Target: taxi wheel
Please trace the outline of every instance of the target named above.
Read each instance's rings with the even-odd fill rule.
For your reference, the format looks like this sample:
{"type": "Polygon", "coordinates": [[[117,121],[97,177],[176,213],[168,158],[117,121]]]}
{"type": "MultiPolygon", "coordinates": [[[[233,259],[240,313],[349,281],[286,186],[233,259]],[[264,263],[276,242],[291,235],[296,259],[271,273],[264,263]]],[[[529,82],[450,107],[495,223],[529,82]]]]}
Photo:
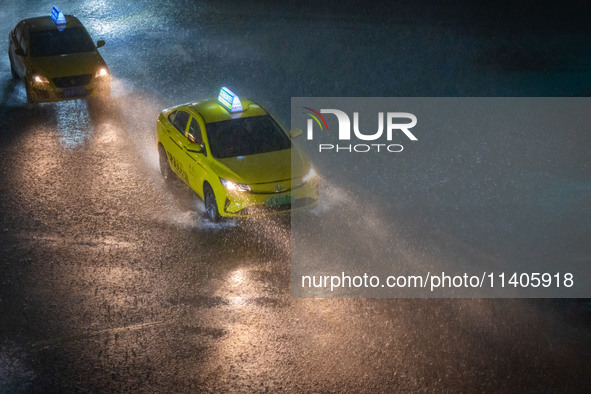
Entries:
{"type": "Polygon", "coordinates": [[[220,217],[214,192],[209,185],[205,185],[204,196],[205,209],[207,217],[213,222],[218,222],[220,219],[220,217]]]}
{"type": "Polygon", "coordinates": [[[158,148],[159,156],[159,163],[160,171],[163,177],[166,181],[169,181],[172,177],[172,173],[168,160],[166,152],[163,146],[159,144],[158,148]]]}

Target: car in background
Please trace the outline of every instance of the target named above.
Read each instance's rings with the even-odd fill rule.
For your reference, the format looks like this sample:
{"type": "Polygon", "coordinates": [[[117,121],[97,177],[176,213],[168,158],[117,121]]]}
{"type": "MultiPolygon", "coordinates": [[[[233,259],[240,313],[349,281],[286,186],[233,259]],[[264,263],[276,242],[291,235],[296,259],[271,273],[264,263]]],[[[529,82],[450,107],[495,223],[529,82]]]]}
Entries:
{"type": "Polygon", "coordinates": [[[292,144],[291,135],[284,130],[267,111],[253,101],[240,98],[224,86],[220,91],[218,98],[204,101],[184,104],[163,110],[158,117],[156,128],[156,136],[161,174],[168,180],[174,173],[204,200],[206,217],[215,222],[222,217],[246,217],[284,213],[314,206],[318,198],[318,178],[309,158],[292,144]]]}
{"type": "Polygon", "coordinates": [[[22,20],[10,31],[8,53],[13,77],[21,79],[25,85],[28,103],[51,102],[84,98],[110,98],[110,75],[106,63],[96,48],[106,45],[102,39],[95,44],[82,23],[75,16],[62,14],[55,6],[50,16],[44,16],[22,20]]]}

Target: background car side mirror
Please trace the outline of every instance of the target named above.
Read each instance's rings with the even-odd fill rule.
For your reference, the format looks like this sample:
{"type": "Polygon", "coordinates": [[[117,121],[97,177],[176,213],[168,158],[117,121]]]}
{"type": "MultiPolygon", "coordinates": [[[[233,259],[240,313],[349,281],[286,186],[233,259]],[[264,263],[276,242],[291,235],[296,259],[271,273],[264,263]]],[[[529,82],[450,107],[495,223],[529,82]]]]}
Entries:
{"type": "Polygon", "coordinates": [[[297,129],[292,129],[290,132],[290,137],[293,139],[298,137],[302,135],[303,133],[304,132],[300,129],[295,128],[297,129]]]}
{"type": "Polygon", "coordinates": [[[186,148],[186,150],[189,152],[196,153],[200,153],[204,150],[203,149],[202,145],[195,143],[190,143],[186,148]]]}
{"type": "Polygon", "coordinates": [[[19,56],[25,56],[25,54],[22,48],[21,49],[20,47],[15,49],[15,54],[19,56]]]}
{"type": "Polygon", "coordinates": [[[98,48],[102,47],[106,44],[105,40],[98,40],[96,46],[98,48]]]}

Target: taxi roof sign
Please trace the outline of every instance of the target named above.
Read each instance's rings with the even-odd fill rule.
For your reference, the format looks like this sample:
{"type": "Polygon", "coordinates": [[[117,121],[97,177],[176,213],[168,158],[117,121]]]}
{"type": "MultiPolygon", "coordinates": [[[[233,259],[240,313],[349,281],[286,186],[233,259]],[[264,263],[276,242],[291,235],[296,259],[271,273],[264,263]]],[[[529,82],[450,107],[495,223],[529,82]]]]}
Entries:
{"type": "Polygon", "coordinates": [[[65,24],[66,24],[66,20],[64,14],[60,11],[58,7],[54,6],[53,7],[51,13],[51,18],[54,23],[58,25],[65,24]]]}
{"type": "Polygon", "coordinates": [[[244,111],[239,97],[226,87],[222,87],[219,93],[218,98],[218,102],[231,112],[237,112],[244,111]]]}

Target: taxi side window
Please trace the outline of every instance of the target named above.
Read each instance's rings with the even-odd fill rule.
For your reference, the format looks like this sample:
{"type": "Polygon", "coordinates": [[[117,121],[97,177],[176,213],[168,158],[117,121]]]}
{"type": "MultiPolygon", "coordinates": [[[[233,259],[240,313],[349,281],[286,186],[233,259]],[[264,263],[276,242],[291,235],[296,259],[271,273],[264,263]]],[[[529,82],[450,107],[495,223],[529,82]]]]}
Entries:
{"type": "Polygon", "coordinates": [[[178,112],[179,111],[175,111],[171,112],[168,116],[168,119],[170,123],[170,124],[174,125],[174,119],[176,115],[178,112]]]}
{"type": "Polygon", "coordinates": [[[24,53],[26,54],[27,50],[26,46],[25,37],[23,36],[20,41],[20,46],[24,53]]]}
{"type": "Polygon", "coordinates": [[[173,122],[172,122],[175,127],[181,134],[185,135],[185,132],[186,128],[189,118],[189,114],[186,112],[182,111],[178,111],[174,117],[173,122]]]}
{"type": "Polygon", "coordinates": [[[22,29],[19,25],[15,30],[15,42],[19,45],[20,45],[20,41],[22,36],[22,29]]]}
{"type": "Polygon", "coordinates": [[[178,111],[174,111],[172,112],[168,115],[168,119],[171,124],[174,124],[174,119],[178,111]]]}
{"type": "Polygon", "coordinates": [[[21,30],[23,29],[19,29],[20,33],[18,40],[18,43],[20,47],[26,55],[27,48],[26,41],[26,35],[24,31],[21,30]]]}
{"type": "Polygon", "coordinates": [[[201,130],[198,121],[194,118],[192,118],[191,121],[189,129],[186,136],[188,140],[192,143],[194,143],[203,146],[203,142],[201,130]]]}

